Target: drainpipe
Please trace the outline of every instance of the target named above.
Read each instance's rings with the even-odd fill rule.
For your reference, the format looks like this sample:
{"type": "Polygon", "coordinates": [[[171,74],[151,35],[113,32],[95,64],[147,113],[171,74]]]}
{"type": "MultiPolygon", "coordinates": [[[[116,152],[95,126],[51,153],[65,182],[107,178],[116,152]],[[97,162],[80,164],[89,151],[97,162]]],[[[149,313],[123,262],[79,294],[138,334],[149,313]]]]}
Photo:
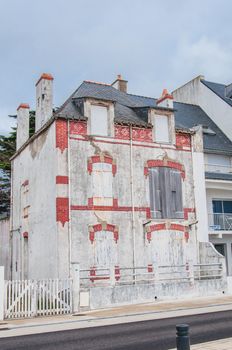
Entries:
{"type": "MultiPolygon", "coordinates": [[[[193,172],[193,183],[194,181],[194,171],[195,173],[193,158],[194,158],[193,153],[194,153],[193,146],[194,141],[193,139],[195,134],[194,134],[192,135],[191,136],[191,154],[192,158],[193,172]]],[[[199,257],[200,257],[199,248],[199,243],[197,237],[197,232],[195,229],[195,238],[197,253],[197,260],[198,264],[200,262],[199,257]]],[[[196,209],[196,205],[195,190],[195,184],[193,184],[194,188],[194,197],[195,207],[196,209]]],[[[195,214],[196,216],[196,213],[195,214]]]]}
{"type": "MultiPolygon", "coordinates": [[[[134,192],[133,173],[133,150],[132,131],[132,127],[130,124],[130,177],[131,193],[131,197],[132,215],[132,230],[133,248],[133,274],[135,274],[136,255],[135,238],[135,216],[134,197],[134,192]]],[[[136,280],[136,276],[133,277],[134,281],[136,280]]]]}
{"type": "Polygon", "coordinates": [[[70,154],[70,124],[68,119],[68,180],[69,178],[68,185],[68,195],[69,217],[68,228],[69,246],[69,278],[71,277],[72,269],[72,265],[71,267],[72,261],[72,236],[71,217],[71,180],[70,176],[71,172],[70,167],[71,163],[70,154]]]}

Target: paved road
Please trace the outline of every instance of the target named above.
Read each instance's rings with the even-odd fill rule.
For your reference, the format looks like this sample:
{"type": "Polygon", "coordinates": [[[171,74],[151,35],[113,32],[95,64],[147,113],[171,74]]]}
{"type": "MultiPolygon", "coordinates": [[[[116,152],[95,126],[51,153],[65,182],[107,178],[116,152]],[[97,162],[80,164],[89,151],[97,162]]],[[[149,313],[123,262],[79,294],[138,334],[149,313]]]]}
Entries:
{"type": "Polygon", "coordinates": [[[188,323],[191,328],[191,343],[193,344],[232,336],[232,311],[228,311],[181,317],[158,320],[147,321],[117,325],[81,329],[25,336],[0,339],[0,350],[12,349],[16,350],[25,349],[35,350],[39,349],[46,350],[101,350],[105,349],[110,350],[166,350],[175,347],[175,325],[178,323],[188,323]]]}

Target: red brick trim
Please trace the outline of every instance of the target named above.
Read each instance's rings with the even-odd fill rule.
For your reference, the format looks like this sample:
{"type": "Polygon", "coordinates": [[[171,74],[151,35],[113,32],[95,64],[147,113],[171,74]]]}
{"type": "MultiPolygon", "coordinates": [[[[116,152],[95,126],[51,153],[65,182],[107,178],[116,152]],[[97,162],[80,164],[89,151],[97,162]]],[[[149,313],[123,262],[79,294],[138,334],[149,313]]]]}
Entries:
{"type": "Polygon", "coordinates": [[[36,86],[37,86],[39,82],[43,79],[53,81],[54,79],[52,75],[48,73],[43,73],[35,85],[36,86]]]}
{"type": "Polygon", "coordinates": [[[63,176],[60,175],[56,176],[56,184],[67,184],[69,183],[69,179],[68,176],[63,176]]]}
{"type": "MultiPolygon", "coordinates": [[[[111,140],[113,141],[107,140],[97,139],[95,136],[95,140],[99,143],[103,143],[115,145],[115,144],[127,146],[131,146],[129,142],[122,142],[111,140]]],[[[160,146],[156,145],[157,144],[149,145],[145,144],[141,144],[133,142],[133,147],[140,147],[154,149],[160,149],[160,146]]],[[[171,146],[166,146],[161,148],[164,150],[173,150],[183,152],[191,152],[191,150],[189,149],[179,149],[175,147],[171,146]]],[[[74,137],[70,137],[71,140],[80,141],[89,142],[89,139],[87,138],[74,137]]]]}
{"type": "MultiPolygon", "coordinates": [[[[93,282],[101,280],[109,280],[110,278],[110,276],[97,276],[96,274],[97,268],[96,266],[92,266],[91,268],[90,266],[90,281],[93,282]]],[[[115,265],[115,279],[117,282],[120,278],[120,267],[117,265],[115,265]]]]}
{"type": "MultiPolygon", "coordinates": [[[[152,129],[150,128],[143,128],[133,127],[132,130],[132,139],[133,141],[148,142],[153,142],[152,135],[152,129]]],[[[130,138],[130,128],[129,126],[115,125],[115,137],[116,139],[129,140],[130,138]]]]}
{"type": "Polygon", "coordinates": [[[22,108],[25,109],[29,109],[30,108],[29,104],[23,103],[22,103],[18,106],[17,111],[22,108]]]}
{"type": "Polygon", "coordinates": [[[71,121],[70,124],[70,134],[77,135],[87,135],[87,122],[81,121],[71,121]]]}
{"type": "Polygon", "coordinates": [[[188,134],[180,133],[176,133],[176,147],[179,149],[183,149],[185,148],[190,149],[191,147],[191,136],[188,134]]]}
{"type": "Polygon", "coordinates": [[[64,150],[67,149],[68,145],[68,128],[67,123],[66,121],[62,119],[58,119],[57,121],[56,119],[56,148],[58,148],[61,150],[62,154],[64,150]]]}
{"type": "Polygon", "coordinates": [[[120,267],[117,265],[115,265],[115,279],[116,281],[120,280],[120,267]]]}
{"type": "Polygon", "coordinates": [[[23,232],[23,238],[28,238],[28,232],[23,232]]]}
{"type": "MultiPolygon", "coordinates": [[[[71,205],[71,210],[84,211],[92,210],[99,211],[112,211],[119,212],[117,211],[126,212],[130,212],[132,211],[132,207],[128,206],[120,206],[116,205],[116,204],[117,199],[112,199],[115,201],[115,205],[114,203],[113,206],[99,206],[93,205],[92,198],[89,198],[88,201],[88,205],[71,205]]],[[[146,207],[134,207],[134,211],[137,212],[144,212],[146,213],[146,217],[149,218],[151,218],[147,215],[150,214],[150,208],[146,207]]]]}
{"type": "Polygon", "coordinates": [[[112,172],[113,176],[115,176],[117,169],[116,163],[111,156],[105,155],[96,155],[88,158],[87,169],[90,175],[92,172],[92,168],[93,163],[104,163],[111,164],[112,166],[112,172]]]}
{"type": "Polygon", "coordinates": [[[69,219],[69,199],[65,197],[60,197],[56,198],[56,221],[61,223],[63,227],[67,221],[68,223],[69,219]]]}
{"type": "Polygon", "coordinates": [[[146,234],[149,244],[152,238],[152,232],[164,230],[170,230],[184,232],[185,238],[187,237],[188,230],[188,226],[186,226],[181,224],[171,223],[173,224],[165,223],[157,223],[159,224],[154,224],[147,227],[146,230],[146,234]]]}
{"type": "Polygon", "coordinates": [[[167,89],[164,89],[162,93],[162,95],[156,102],[157,105],[166,99],[172,99],[173,101],[173,97],[172,95],[168,93],[167,89]]]}
{"type": "Polygon", "coordinates": [[[97,224],[93,225],[90,225],[89,228],[89,238],[92,244],[95,238],[95,232],[103,231],[109,231],[113,233],[114,239],[117,244],[117,242],[119,237],[118,230],[118,226],[110,224],[102,225],[104,224],[97,224]]]}
{"type": "Polygon", "coordinates": [[[195,213],[196,212],[195,208],[184,208],[184,219],[187,220],[188,220],[188,214],[191,213],[195,213]]]}
{"type": "Polygon", "coordinates": [[[151,273],[153,272],[153,264],[148,264],[147,269],[148,272],[151,273]]]}
{"type": "Polygon", "coordinates": [[[147,176],[148,176],[149,172],[149,168],[154,167],[167,167],[179,170],[181,173],[183,179],[185,179],[185,173],[184,166],[180,163],[168,159],[160,160],[156,159],[158,160],[148,160],[145,164],[144,171],[144,175],[147,176]]]}

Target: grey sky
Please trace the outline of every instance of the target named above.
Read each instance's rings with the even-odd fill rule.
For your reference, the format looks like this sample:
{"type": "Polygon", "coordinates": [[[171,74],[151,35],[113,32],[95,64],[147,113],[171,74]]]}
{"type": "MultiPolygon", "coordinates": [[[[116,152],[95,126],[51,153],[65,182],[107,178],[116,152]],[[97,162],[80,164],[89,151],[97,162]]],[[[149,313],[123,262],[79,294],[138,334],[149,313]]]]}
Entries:
{"type": "Polygon", "coordinates": [[[12,121],[7,115],[14,114],[19,102],[27,102],[34,109],[35,93],[34,84],[42,72],[52,73],[54,77],[54,106],[59,106],[84,79],[111,83],[119,73],[129,81],[129,92],[144,95],[158,97],[164,87],[171,90],[201,73],[209,80],[227,83],[232,82],[232,37],[231,22],[232,4],[231,0],[95,0],[0,0],[0,130],[0,134],[8,132],[12,121]]]}

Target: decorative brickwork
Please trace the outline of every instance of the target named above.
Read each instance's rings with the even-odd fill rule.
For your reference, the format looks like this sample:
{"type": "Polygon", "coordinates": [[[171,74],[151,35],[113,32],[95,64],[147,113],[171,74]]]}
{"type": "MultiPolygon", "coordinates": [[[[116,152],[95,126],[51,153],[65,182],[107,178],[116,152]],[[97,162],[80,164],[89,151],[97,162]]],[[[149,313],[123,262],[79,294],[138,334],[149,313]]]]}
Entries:
{"type": "MultiPolygon", "coordinates": [[[[134,141],[149,142],[153,142],[152,137],[152,129],[150,128],[138,128],[134,127],[133,129],[132,127],[132,140],[134,141]]],[[[118,139],[129,140],[130,138],[130,130],[129,126],[127,126],[115,125],[115,138],[118,139]]]]}
{"type": "Polygon", "coordinates": [[[56,184],[68,184],[69,183],[69,179],[68,176],[56,176],[56,184]]]}
{"type": "Polygon", "coordinates": [[[93,163],[104,163],[111,164],[112,166],[112,172],[113,176],[115,176],[117,169],[116,163],[111,156],[107,155],[106,155],[100,154],[102,155],[95,155],[91,157],[89,157],[87,165],[87,169],[90,175],[92,172],[92,168],[93,163]]]}
{"type": "Polygon", "coordinates": [[[62,153],[65,149],[67,149],[68,145],[68,130],[67,123],[65,120],[59,119],[57,120],[56,121],[56,147],[60,149],[62,153]]]}
{"type": "Polygon", "coordinates": [[[184,208],[184,219],[187,220],[188,220],[188,214],[191,213],[195,213],[196,209],[195,211],[195,208],[184,208]]]}
{"type": "Polygon", "coordinates": [[[191,136],[189,134],[177,133],[176,136],[176,147],[180,149],[186,148],[190,148],[191,146],[191,136]]]}
{"type": "Polygon", "coordinates": [[[149,168],[154,167],[167,167],[179,170],[181,173],[183,179],[185,179],[185,173],[184,166],[181,164],[172,160],[166,159],[161,160],[157,159],[159,160],[148,160],[145,165],[144,170],[144,175],[147,176],[148,176],[149,172],[149,168]]]}
{"type": "Polygon", "coordinates": [[[56,198],[56,221],[62,223],[62,225],[63,227],[65,223],[69,221],[69,199],[67,198],[56,198]]]}
{"type": "Polygon", "coordinates": [[[79,135],[87,135],[87,123],[82,121],[71,121],[70,124],[70,134],[79,135]]]}
{"type": "Polygon", "coordinates": [[[118,232],[118,227],[116,225],[108,224],[95,224],[97,225],[93,225],[89,226],[89,238],[92,244],[95,238],[95,232],[102,231],[106,231],[113,232],[114,239],[117,244],[117,242],[119,237],[118,232]]]}
{"type": "Polygon", "coordinates": [[[152,232],[164,230],[168,230],[184,232],[184,237],[187,241],[189,237],[188,228],[188,226],[180,225],[182,224],[170,223],[157,223],[159,224],[154,224],[147,227],[146,228],[146,234],[149,244],[152,238],[152,232]]]}

